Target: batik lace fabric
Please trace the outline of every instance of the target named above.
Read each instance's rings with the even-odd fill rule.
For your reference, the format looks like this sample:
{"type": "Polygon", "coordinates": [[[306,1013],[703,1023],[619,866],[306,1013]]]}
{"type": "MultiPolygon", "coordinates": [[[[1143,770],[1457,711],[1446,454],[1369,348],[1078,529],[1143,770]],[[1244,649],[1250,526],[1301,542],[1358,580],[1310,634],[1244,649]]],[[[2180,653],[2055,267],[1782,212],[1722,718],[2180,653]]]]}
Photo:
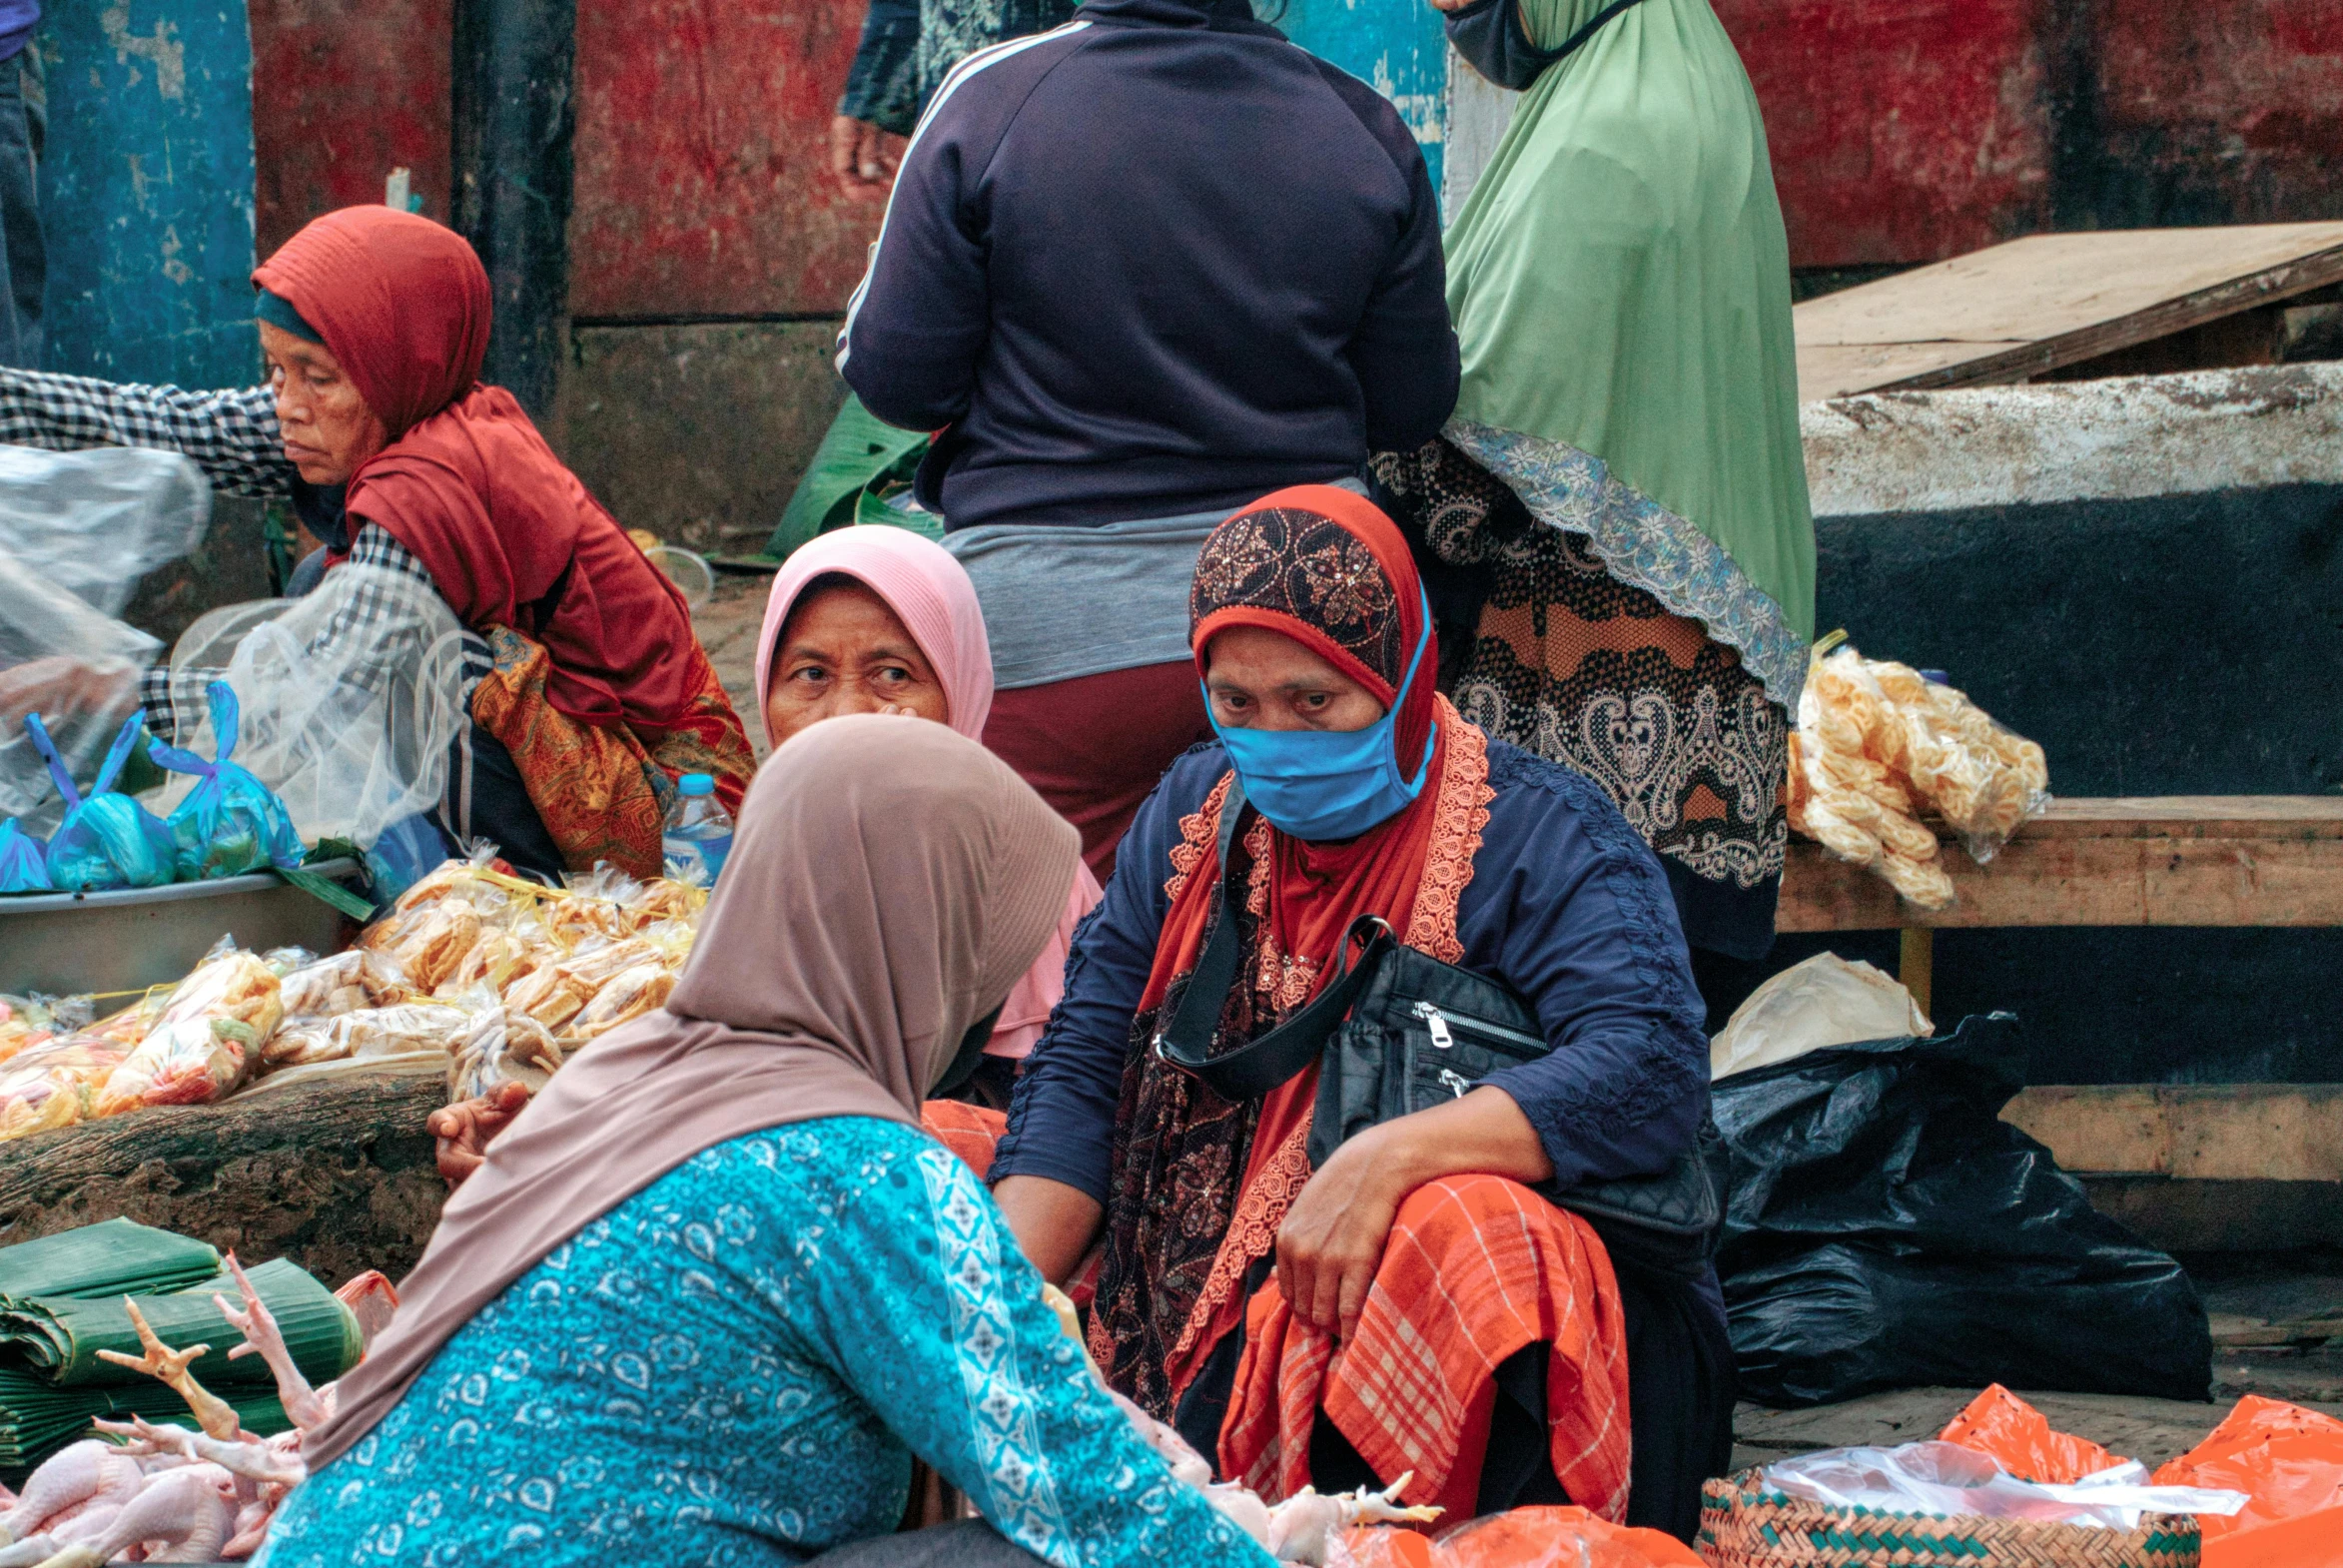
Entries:
{"type": "Polygon", "coordinates": [[[1411,453],[1378,456],[1376,475],[1407,501],[1434,553],[1451,563],[1489,568],[1491,589],[1452,696],[1459,710],[1484,730],[1594,779],[1653,848],[1706,880],[1749,890],[1781,873],[1789,830],[1780,794],[1787,763],[1787,714],[1739,650],[1610,569],[1591,535],[1544,524],[1497,478],[1443,439],[1411,453]]]}

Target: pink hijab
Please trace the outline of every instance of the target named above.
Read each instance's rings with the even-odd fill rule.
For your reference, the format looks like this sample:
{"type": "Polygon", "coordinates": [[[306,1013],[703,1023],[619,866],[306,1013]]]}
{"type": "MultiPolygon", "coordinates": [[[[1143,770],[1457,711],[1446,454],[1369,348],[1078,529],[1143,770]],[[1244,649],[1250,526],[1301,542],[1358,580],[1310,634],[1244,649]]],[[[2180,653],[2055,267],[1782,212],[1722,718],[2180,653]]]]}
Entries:
{"type": "MultiPolygon", "coordinates": [[[[957,560],[938,543],[904,528],[860,523],[821,534],[790,554],[771,585],[755,663],[756,707],[768,744],[776,743],[765,715],[774,658],[789,615],[812,581],[832,573],[863,584],[892,610],[932,665],[946,697],[946,724],[965,737],[981,742],[994,695],[993,667],[981,607],[971,579],[957,560]]],[[[1015,1058],[1027,1056],[1063,992],[1063,974],[1076,924],[1102,900],[1102,889],[1086,865],[1077,875],[1063,920],[1032,967],[1010,994],[986,1053],[1015,1058]]]]}

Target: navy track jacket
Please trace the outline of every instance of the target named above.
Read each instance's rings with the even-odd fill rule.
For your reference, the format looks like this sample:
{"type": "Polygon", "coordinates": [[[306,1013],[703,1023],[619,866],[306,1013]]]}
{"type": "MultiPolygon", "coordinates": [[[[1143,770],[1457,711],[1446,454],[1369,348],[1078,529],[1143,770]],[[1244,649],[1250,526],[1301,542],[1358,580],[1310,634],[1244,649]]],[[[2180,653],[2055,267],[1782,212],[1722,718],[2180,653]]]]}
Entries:
{"type": "Polygon", "coordinates": [[[1457,395],[1458,351],[1446,309],[1437,204],[1420,151],[1393,108],[1367,85],[1306,53],[1229,0],[1091,0],[1067,26],[971,55],[940,86],[904,159],[877,244],[840,336],[839,371],[876,416],[909,429],[944,430],[921,473],[920,496],[955,528],[1000,522],[1086,524],[1237,507],[1277,487],[1358,474],[1369,450],[1413,448],[1437,434],[1457,395]]]}

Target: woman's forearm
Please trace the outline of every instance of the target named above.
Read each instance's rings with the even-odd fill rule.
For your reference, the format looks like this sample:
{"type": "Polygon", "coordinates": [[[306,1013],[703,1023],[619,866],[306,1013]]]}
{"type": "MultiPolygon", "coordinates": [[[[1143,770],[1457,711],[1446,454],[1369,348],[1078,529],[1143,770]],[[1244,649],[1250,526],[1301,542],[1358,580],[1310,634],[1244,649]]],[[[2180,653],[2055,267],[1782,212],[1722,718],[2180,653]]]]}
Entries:
{"type": "Polygon", "coordinates": [[[1376,1141],[1369,1146],[1376,1168],[1384,1173],[1384,1184],[1401,1196],[1430,1181],[1450,1175],[1489,1174],[1532,1184],[1551,1178],[1554,1168],[1535,1127],[1510,1095],[1499,1089],[1480,1088],[1447,1103],[1384,1124],[1359,1137],[1376,1141]]]}
{"type": "Polygon", "coordinates": [[[996,1201],[1007,1218],[1021,1249],[1044,1277],[1063,1286],[1081,1264],[1097,1234],[1104,1212],[1102,1205],[1079,1188],[1044,1177],[1015,1176],[1004,1178],[992,1191],[996,1201]]]}

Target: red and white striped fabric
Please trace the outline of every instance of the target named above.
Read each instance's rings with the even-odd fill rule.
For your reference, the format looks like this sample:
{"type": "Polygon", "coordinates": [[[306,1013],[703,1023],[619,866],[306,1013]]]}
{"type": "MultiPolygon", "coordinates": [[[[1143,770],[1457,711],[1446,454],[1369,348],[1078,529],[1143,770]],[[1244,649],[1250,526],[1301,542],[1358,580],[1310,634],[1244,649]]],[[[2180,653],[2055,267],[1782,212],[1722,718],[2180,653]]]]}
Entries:
{"type": "Polygon", "coordinates": [[[1273,1278],[1248,1303],[1245,1348],[1218,1443],[1221,1471],[1274,1501],[1307,1484],[1310,1429],[1320,1407],[1380,1478],[1413,1471],[1405,1501],[1443,1506],[1454,1521],[1474,1514],[1499,1364],[1527,1344],[1551,1345],[1548,1408],[1553,1468],[1572,1501],[1611,1521],[1623,1519],[1628,1496],[1630,1450],[1625,1315],[1609,1256],[1589,1226],[1515,1182],[1489,1175],[1434,1180],[1402,1203],[1351,1343],[1337,1349],[1326,1334],[1296,1320],[1273,1278]]]}

